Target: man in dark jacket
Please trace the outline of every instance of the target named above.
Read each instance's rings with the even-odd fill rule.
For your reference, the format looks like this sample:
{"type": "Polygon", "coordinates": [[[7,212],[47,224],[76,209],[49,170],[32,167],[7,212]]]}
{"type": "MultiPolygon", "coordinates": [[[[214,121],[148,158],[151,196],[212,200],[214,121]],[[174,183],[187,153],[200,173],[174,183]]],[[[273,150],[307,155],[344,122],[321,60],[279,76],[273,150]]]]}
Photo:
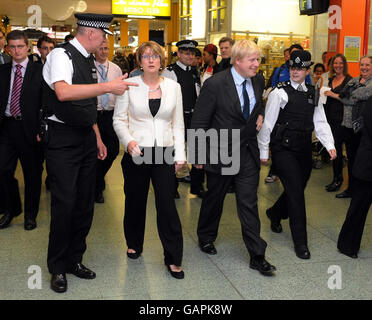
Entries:
{"type": "Polygon", "coordinates": [[[257,141],[257,132],[260,128],[261,122],[257,120],[264,112],[262,97],[265,83],[263,77],[257,74],[260,59],[259,48],[254,42],[247,40],[236,42],[233,47],[231,60],[233,67],[218,73],[206,81],[196,104],[191,126],[197,135],[204,131],[206,135],[213,134],[210,139],[198,137],[197,147],[190,144],[194,139],[190,136],[193,132],[191,131],[188,138],[189,150],[195,150],[196,162],[196,167],[200,168],[204,167],[207,175],[207,183],[208,191],[202,202],[197,232],[201,250],[208,254],[217,254],[213,243],[217,236],[219,222],[222,214],[224,199],[231,181],[235,181],[236,189],[237,209],[242,227],[243,239],[251,258],[250,267],[265,275],[272,275],[276,268],[268,263],[265,259],[266,242],[260,237],[260,223],[257,204],[257,189],[259,181],[260,162],[257,141]],[[203,155],[199,147],[205,142],[206,163],[202,159],[203,155]],[[228,133],[227,141],[223,136],[228,133]]]}

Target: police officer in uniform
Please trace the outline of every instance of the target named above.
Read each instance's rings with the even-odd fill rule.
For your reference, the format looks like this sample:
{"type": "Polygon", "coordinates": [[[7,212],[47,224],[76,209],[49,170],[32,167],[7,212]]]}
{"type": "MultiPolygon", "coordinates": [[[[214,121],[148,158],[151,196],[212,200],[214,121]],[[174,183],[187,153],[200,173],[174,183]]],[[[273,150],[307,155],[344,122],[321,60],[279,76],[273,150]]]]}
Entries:
{"type": "Polygon", "coordinates": [[[258,136],[261,162],[266,164],[268,159],[269,145],[273,156],[273,160],[279,177],[285,190],[277,201],[266,213],[271,222],[271,228],[273,232],[279,233],[283,230],[280,221],[289,217],[289,221],[296,254],[300,259],[310,259],[310,252],[307,246],[306,215],[304,191],[312,169],[312,132],[315,128],[315,134],[328,151],[332,160],[336,157],[333,137],[323,109],[323,99],[315,100],[315,90],[313,86],[305,84],[305,78],[309,74],[312,63],[310,52],[299,50],[292,52],[289,62],[290,70],[290,81],[281,83],[270,93],[266,107],[264,124],[258,136]]]}
{"type": "MultiPolygon", "coordinates": [[[[162,75],[178,82],[181,86],[183,102],[185,129],[189,129],[190,127],[195,104],[200,91],[200,78],[196,69],[192,67],[195,55],[195,51],[198,44],[195,40],[182,40],[176,43],[178,50],[177,54],[178,58],[177,62],[170,65],[163,71],[162,75]]],[[[203,186],[204,176],[204,169],[197,169],[193,166],[190,173],[191,182],[190,193],[202,198],[204,197],[205,193],[203,186]]]]}
{"type": "Polygon", "coordinates": [[[109,93],[119,95],[123,94],[130,84],[124,81],[126,75],[105,83],[97,83],[96,67],[91,53],[95,52],[103,43],[106,39],[106,33],[111,34],[109,28],[113,15],[85,14],[75,14],[77,20],[77,33],[74,39],[53,50],[47,57],[43,72],[45,95],[48,118],[47,134],[44,135],[46,146],[46,163],[50,181],[51,197],[51,220],[48,253],[48,270],[52,274],[51,283],[51,289],[59,293],[67,291],[67,284],[66,273],[71,273],[80,278],[87,279],[95,279],[95,273],[82,264],[83,255],[86,249],[86,238],[89,232],[93,217],[97,157],[103,160],[106,156],[106,148],[101,140],[96,122],[97,114],[97,96],[109,93]]]}

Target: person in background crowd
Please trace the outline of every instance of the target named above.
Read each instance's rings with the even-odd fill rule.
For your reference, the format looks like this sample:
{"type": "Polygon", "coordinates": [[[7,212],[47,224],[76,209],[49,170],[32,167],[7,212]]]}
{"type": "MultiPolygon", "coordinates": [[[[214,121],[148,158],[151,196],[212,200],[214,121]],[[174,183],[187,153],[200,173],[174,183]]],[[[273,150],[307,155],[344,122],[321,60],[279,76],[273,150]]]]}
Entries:
{"type": "Polygon", "coordinates": [[[274,205],[265,212],[271,222],[271,231],[278,233],[282,232],[281,220],[289,217],[289,221],[296,255],[302,259],[310,259],[310,253],[307,242],[305,197],[304,192],[312,170],[312,133],[314,129],[318,138],[328,151],[332,161],[336,156],[332,134],[323,109],[323,101],[319,98],[319,104],[315,100],[315,90],[313,86],[305,84],[305,78],[310,73],[311,57],[309,52],[302,50],[292,51],[289,62],[290,72],[290,81],[280,84],[270,93],[266,107],[263,127],[258,136],[258,143],[260,150],[261,163],[266,164],[268,160],[269,144],[272,154],[272,158],[279,177],[285,190],[274,205]]]}
{"type": "Polygon", "coordinates": [[[134,54],[136,59],[135,63],[134,67],[135,66],[133,70],[130,72],[129,77],[134,77],[140,75],[144,74],[143,73],[143,71],[142,71],[140,66],[138,66],[137,61],[137,50],[134,54]]]}
{"type": "MultiPolygon", "coordinates": [[[[242,40],[235,43],[232,49],[231,62],[233,66],[218,73],[206,81],[196,104],[191,126],[192,129],[207,131],[211,129],[220,133],[221,130],[228,130],[229,134],[227,143],[220,141],[207,143],[208,156],[207,163],[199,163],[198,155],[199,148],[195,148],[196,162],[195,166],[200,168],[204,167],[207,175],[207,183],[208,191],[202,202],[197,231],[200,249],[207,254],[218,254],[214,244],[217,237],[219,224],[223,209],[224,200],[231,180],[235,180],[237,209],[241,225],[243,239],[250,256],[250,268],[257,270],[262,274],[269,276],[273,275],[276,268],[265,260],[265,253],[267,244],[260,236],[260,223],[257,202],[257,189],[259,181],[259,156],[257,142],[257,133],[261,128],[262,121],[258,121],[264,110],[262,95],[265,84],[264,78],[257,73],[260,59],[260,49],[252,40],[242,40]],[[210,154],[220,154],[221,150],[231,150],[232,154],[240,155],[237,160],[239,164],[234,172],[224,172],[224,165],[220,158],[217,164],[211,163],[210,154]],[[238,139],[233,137],[233,129],[238,129],[240,134],[238,139]]],[[[225,165],[230,167],[232,164],[225,165]]]]}
{"type": "Polygon", "coordinates": [[[201,51],[197,48],[195,48],[195,54],[194,59],[192,63],[192,67],[196,68],[200,76],[200,70],[202,66],[202,56],[201,51]]]}
{"type": "Polygon", "coordinates": [[[175,172],[186,163],[183,110],[181,88],[178,83],[168,78],[160,76],[159,73],[165,64],[165,57],[162,47],[153,40],[142,44],[137,51],[137,63],[143,70],[143,74],[130,79],[139,86],[117,97],[114,113],[113,124],[120,141],[125,149],[125,153],[121,162],[124,178],[125,207],[124,224],[124,232],[128,248],[127,253],[128,258],[133,259],[139,258],[143,250],[146,214],[146,207],[149,188],[151,179],[155,195],[157,218],[158,233],[164,249],[164,262],[171,276],[177,279],[184,279],[184,273],[181,267],[183,251],[183,244],[182,229],[175,203],[173,192],[168,192],[175,190],[175,172]],[[174,151],[174,156],[168,151],[174,151]],[[166,154],[170,155],[168,160],[166,154]]]}
{"type": "Polygon", "coordinates": [[[40,122],[39,112],[42,99],[42,66],[33,62],[28,59],[28,51],[29,47],[27,35],[23,31],[15,30],[7,34],[7,41],[12,57],[12,62],[0,66],[0,189],[1,199],[4,203],[5,214],[0,220],[0,229],[8,227],[14,217],[20,215],[22,208],[18,184],[14,176],[18,160],[20,161],[24,177],[24,230],[31,230],[36,229],[36,218],[38,213],[41,189],[42,159],[42,149],[38,137],[40,122]]]}
{"type": "Polygon", "coordinates": [[[41,60],[40,61],[42,64],[43,65],[45,64],[47,55],[54,49],[55,45],[55,44],[54,40],[53,40],[47,36],[43,36],[39,38],[37,43],[37,47],[39,51],[41,56],[41,60]]]}
{"type": "MultiPolygon", "coordinates": [[[[331,128],[335,143],[337,158],[333,160],[333,181],[325,187],[328,192],[333,192],[339,190],[343,181],[343,173],[342,173],[344,164],[342,148],[345,138],[345,127],[341,125],[343,119],[344,109],[343,103],[338,99],[333,97],[326,91],[325,93],[328,97],[324,107],[327,119],[328,122],[331,128]]],[[[348,65],[345,56],[341,54],[336,54],[331,60],[329,72],[329,79],[328,84],[323,84],[331,89],[331,92],[338,95],[352,78],[348,72],[348,65]]]]}
{"type": "Polygon", "coordinates": [[[64,42],[68,42],[74,39],[74,35],[73,34],[69,34],[65,36],[64,41],[64,42]]]}
{"type": "MultiPolygon", "coordinates": [[[[276,67],[273,71],[265,87],[265,89],[268,89],[273,87],[272,84],[272,82],[274,75],[276,72],[278,68],[282,68],[283,69],[285,67],[286,63],[290,58],[290,49],[288,48],[283,51],[284,59],[285,63],[280,66],[280,67],[276,67]]],[[[280,69],[279,73],[279,75],[281,71],[280,69]]]]}
{"type": "Polygon", "coordinates": [[[134,69],[136,65],[135,56],[133,53],[130,53],[127,58],[128,58],[129,66],[129,70],[130,72],[134,69]]]}
{"type": "Polygon", "coordinates": [[[86,250],[86,238],[89,232],[93,218],[97,158],[103,160],[106,156],[106,148],[102,141],[97,124],[97,102],[96,97],[108,93],[120,95],[133,84],[125,81],[126,75],[105,83],[97,83],[97,74],[92,53],[98,49],[106,39],[106,34],[112,35],[108,28],[114,16],[86,13],[76,13],[77,25],[76,37],[72,40],[63,44],[50,53],[43,68],[44,87],[47,101],[49,142],[47,140],[46,159],[47,168],[50,179],[51,203],[51,217],[47,260],[48,269],[52,276],[50,285],[52,290],[60,294],[67,290],[67,272],[83,279],[94,279],[97,274],[82,264],[83,256],[86,250]]]}
{"type": "MultiPolygon", "coordinates": [[[[116,96],[110,93],[106,93],[97,97],[98,102],[97,107],[97,123],[101,138],[107,150],[107,157],[103,160],[97,159],[96,181],[95,192],[95,203],[104,203],[103,191],[105,188],[105,176],[111,167],[113,162],[119,153],[119,141],[113,127],[113,113],[116,100],[116,96]]],[[[98,48],[98,49],[95,53],[95,64],[97,68],[98,79],[98,83],[103,83],[108,82],[122,76],[122,72],[119,66],[118,66],[112,62],[108,61],[109,47],[108,39],[98,48]]]]}
{"type": "Polygon", "coordinates": [[[321,76],[322,76],[322,74],[326,72],[326,70],[323,64],[319,63],[318,63],[314,65],[313,70],[313,78],[312,85],[314,85],[318,83],[318,81],[320,81],[319,85],[321,88],[323,84],[322,82],[323,80],[321,76]]]}
{"type": "Polygon", "coordinates": [[[352,169],[353,178],[352,199],[348,210],[346,218],[340,232],[338,239],[337,247],[341,253],[352,258],[356,258],[359,251],[364,228],[368,212],[371,206],[372,200],[372,96],[366,102],[366,106],[362,116],[364,125],[363,127],[361,140],[355,159],[353,170],[352,169]]]}
{"type": "Polygon", "coordinates": [[[5,34],[1,28],[0,31],[0,65],[8,63],[12,61],[12,60],[11,56],[6,53],[4,49],[5,43],[5,34]]]}
{"type": "Polygon", "coordinates": [[[204,67],[203,68],[203,74],[201,80],[201,85],[210,77],[220,71],[220,69],[219,65],[216,60],[217,56],[217,47],[213,44],[209,44],[204,47],[203,54],[204,67]]]}
{"type": "MultiPolygon", "coordinates": [[[[198,44],[195,40],[182,40],[176,43],[178,50],[177,54],[178,58],[177,62],[168,66],[163,72],[162,75],[174,80],[180,84],[182,93],[183,107],[183,114],[185,129],[190,129],[191,121],[196,101],[200,91],[200,79],[196,70],[191,67],[194,60],[195,50],[198,44]]],[[[193,166],[190,172],[190,176],[183,177],[181,181],[190,182],[190,193],[202,198],[204,197],[205,193],[203,185],[204,177],[204,170],[198,169],[193,166]]],[[[176,198],[179,198],[178,190],[176,190],[176,198]]],[[[176,184],[178,187],[178,182],[176,184]]]]}
{"type": "Polygon", "coordinates": [[[323,66],[329,66],[329,61],[327,61],[327,56],[328,52],[326,51],[322,53],[322,62],[323,66]]]}
{"type": "Polygon", "coordinates": [[[130,72],[130,68],[128,60],[125,55],[124,50],[125,49],[119,48],[117,49],[116,50],[115,55],[112,60],[112,62],[119,66],[122,71],[123,75],[127,73],[128,73],[128,76],[130,72]]]}
{"type": "Polygon", "coordinates": [[[224,37],[219,40],[219,46],[221,54],[222,59],[219,64],[221,70],[224,70],[228,68],[231,68],[230,60],[231,58],[231,51],[232,47],[235,42],[234,40],[229,37],[224,37]]]}
{"type": "Polygon", "coordinates": [[[356,154],[359,146],[361,135],[361,131],[360,129],[362,125],[361,116],[366,104],[366,100],[372,96],[372,56],[365,56],[360,59],[360,76],[352,79],[345,86],[342,91],[338,94],[331,91],[325,92],[326,95],[335,99],[340,99],[344,106],[343,119],[341,124],[343,127],[347,159],[348,159],[348,177],[349,175],[348,187],[343,192],[336,194],[336,198],[350,198],[352,193],[353,181],[353,176],[352,172],[356,154]]]}

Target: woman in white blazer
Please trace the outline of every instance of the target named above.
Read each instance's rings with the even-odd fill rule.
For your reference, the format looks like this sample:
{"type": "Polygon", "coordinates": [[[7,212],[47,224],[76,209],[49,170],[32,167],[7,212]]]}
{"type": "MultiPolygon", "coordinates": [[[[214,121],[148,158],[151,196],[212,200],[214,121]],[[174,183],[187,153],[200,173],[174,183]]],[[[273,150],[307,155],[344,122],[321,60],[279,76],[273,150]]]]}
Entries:
{"type": "Polygon", "coordinates": [[[127,253],[128,258],[136,259],[141,255],[143,248],[147,199],[150,182],[150,178],[154,189],[157,214],[158,233],[164,249],[165,263],[171,275],[179,280],[185,277],[181,267],[183,248],[182,230],[174,199],[175,181],[175,172],[186,163],[183,110],[181,89],[179,84],[172,80],[159,76],[159,71],[164,68],[165,60],[163,49],[155,42],[151,41],[143,43],[138,49],[137,62],[144,74],[131,78],[132,82],[138,83],[138,87],[133,87],[121,96],[117,97],[113,120],[113,126],[126,151],[121,162],[124,178],[125,207],[124,222],[124,232],[128,248],[127,253]]]}

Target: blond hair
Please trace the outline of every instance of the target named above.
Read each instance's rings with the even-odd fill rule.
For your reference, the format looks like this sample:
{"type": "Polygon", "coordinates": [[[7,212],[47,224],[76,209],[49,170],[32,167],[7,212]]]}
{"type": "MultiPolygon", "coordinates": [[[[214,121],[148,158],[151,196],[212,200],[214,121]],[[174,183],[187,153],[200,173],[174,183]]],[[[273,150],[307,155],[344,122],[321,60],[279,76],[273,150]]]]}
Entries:
{"type": "Polygon", "coordinates": [[[261,50],[260,49],[256,43],[250,40],[240,40],[235,43],[232,48],[231,55],[231,64],[235,63],[236,59],[240,60],[246,56],[249,56],[255,53],[257,53],[261,54],[261,50]]]}
{"type": "Polygon", "coordinates": [[[155,54],[159,55],[160,59],[161,67],[161,69],[164,69],[165,65],[165,55],[162,47],[157,43],[153,41],[149,41],[141,44],[139,48],[137,49],[136,54],[136,58],[138,66],[142,65],[141,64],[141,59],[143,54],[146,50],[148,48],[155,54]]]}

